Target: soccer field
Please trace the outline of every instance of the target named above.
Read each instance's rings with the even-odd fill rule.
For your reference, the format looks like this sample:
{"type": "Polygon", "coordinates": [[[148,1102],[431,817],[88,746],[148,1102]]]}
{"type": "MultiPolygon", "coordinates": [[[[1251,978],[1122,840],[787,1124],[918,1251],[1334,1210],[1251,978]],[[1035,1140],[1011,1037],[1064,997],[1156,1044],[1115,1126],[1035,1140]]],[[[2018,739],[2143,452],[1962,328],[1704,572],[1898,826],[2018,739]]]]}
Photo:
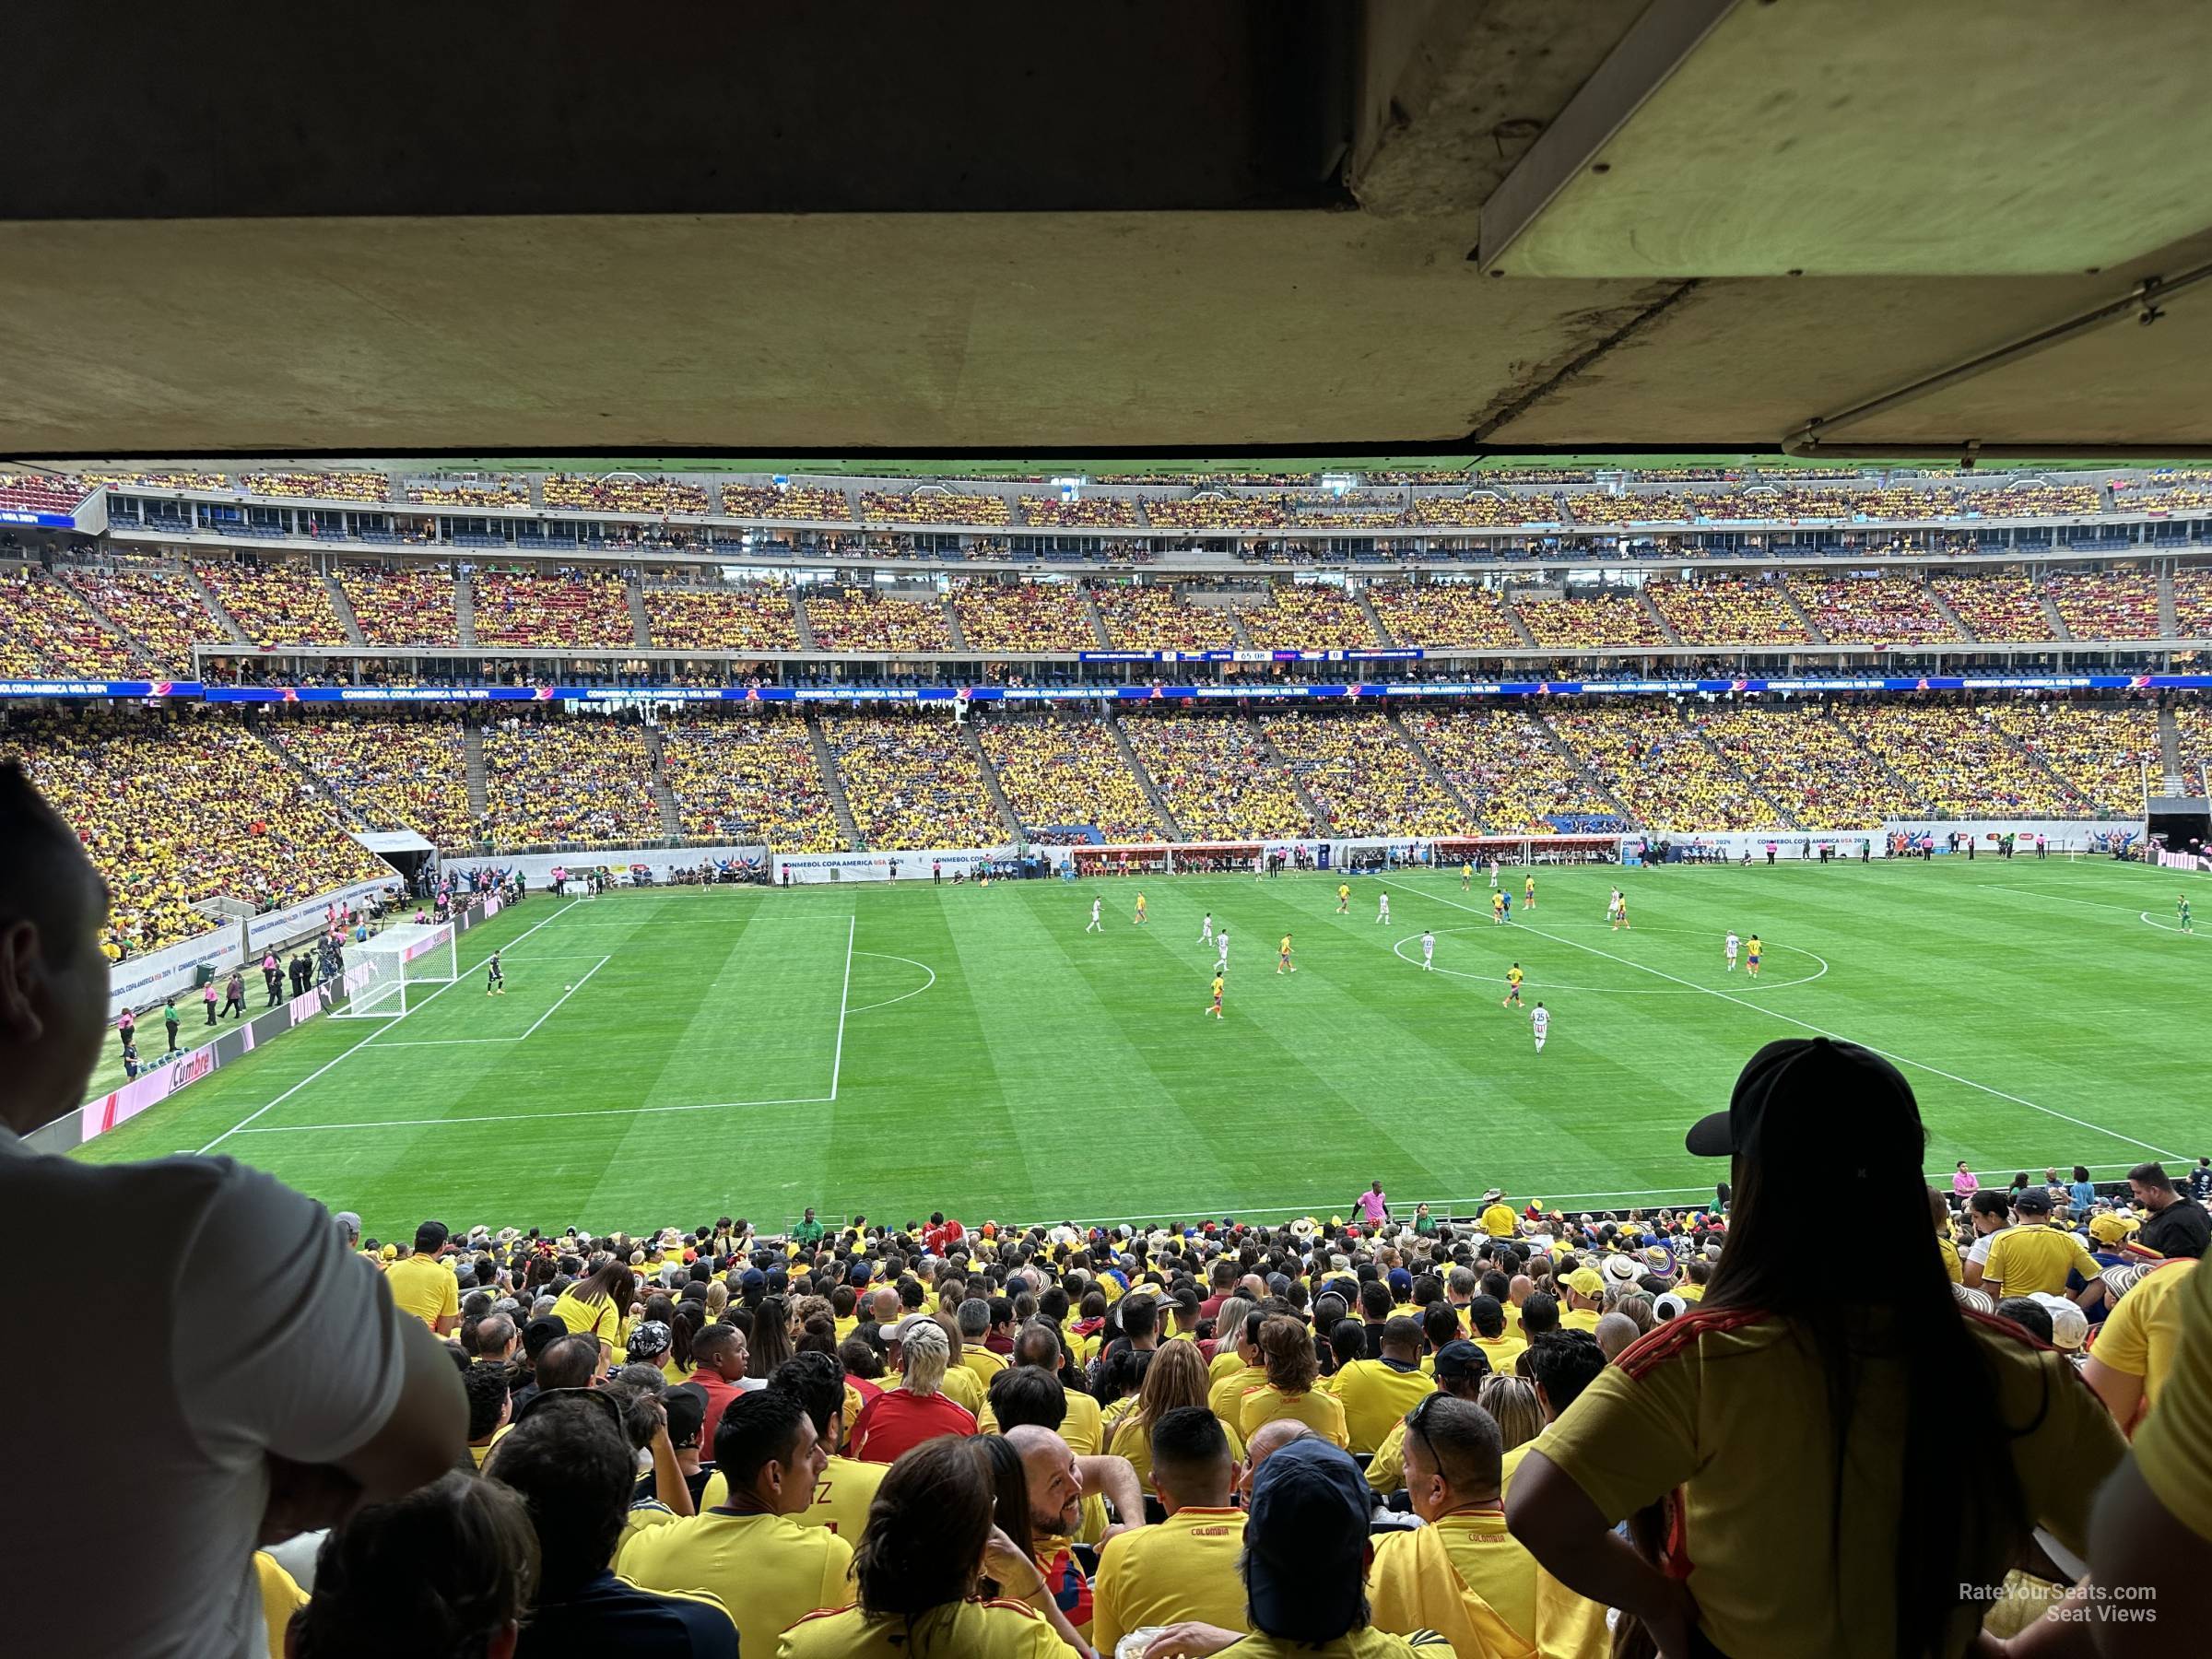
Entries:
{"type": "Polygon", "coordinates": [[[1928,1119],[1932,1177],[1965,1157],[1986,1179],[2085,1161],[2103,1179],[2153,1155],[2175,1162],[2212,1147],[2199,1087],[2209,935],[2176,931],[2175,891],[2202,879],[2102,861],[1541,870],[1537,905],[1493,924],[1485,885],[1463,895],[1456,873],[1352,877],[1349,915],[1335,915],[1335,876],[636,892],[581,902],[543,896],[462,938],[461,979],[399,1019],[318,1019],[84,1148],[96,1160],[208,1151],[258,1164],[391,1239],[423,1218],[608,1231],[739,1215],[778,1228],[806,1206],[900,1223],[938,1207],[1015,1221],[1340,1212],[1374,1178],[1406,1208],[1421,1198],[1463,1208],[1487,1187],[1583,1208],[1699,1199],[1724,1171],[1682,1151],[1686,1124],[1722,1104],[1745,1057],[1771,1038],[1827,1031],[1879,1048],[1904,1067],[1928,1119]],[[1197,942],[1206,912],[1232,931],[1225,1021],[1204,1017],[1215,950],[1197,942]],[[1540,1055],[1524,1014],[1500,1008],[1505,971],[1517,959],[1553,1019],[1540,1055]],[[1767,944],[1763,978],[1723,971],[1728,928],[1767,944]],[[1630,895],[1632,932],[1607,929],[1605,901],[1616,882],[1630,895]],[[488,998],[480,961],[502,947],[509,994],[488,998]],[[1288,932],[1299,971],[1276,972],[1276,942],[1288,932]],[[1419,969],[1422,929],[1437,933],[1436,972],[1419,969]],[[1084,932],[1092,898],[1104,901],[1104,932],[1084,932]],[[1132,924],[1140,889],[1152,920],[1132,924]]]}

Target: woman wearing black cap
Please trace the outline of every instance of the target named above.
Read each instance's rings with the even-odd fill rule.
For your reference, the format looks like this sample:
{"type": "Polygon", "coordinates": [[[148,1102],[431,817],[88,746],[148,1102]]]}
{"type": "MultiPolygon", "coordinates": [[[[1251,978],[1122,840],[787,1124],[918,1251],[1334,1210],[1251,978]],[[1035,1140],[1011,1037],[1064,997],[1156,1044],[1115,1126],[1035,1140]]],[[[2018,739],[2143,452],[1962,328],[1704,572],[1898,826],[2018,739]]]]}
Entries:
{"type": "Polygon", "coordinates": [[[1911,1089],[1896,1068],[1868,1050],[1822,1038],[1768,1044],[1740,1076],[1728,1111],[1700,1122],[1687,1138],[1691,1154],[1731,1157],[1735,1201],[1727,1243],[1701,1304],[1630,1346],[1548,1430],[1521,1466],[1507,1500],[1512,1533],[1570,1588],[1642,1619],[1664,1655],[1955,1655],[1968,1651],[1998,1586],[2040,1524],[2068,1550],[2083,1550],[2091,1498],[2125,1450],[2114,1423],[2065,1361],[2006,1322],[1961,1311],[1928,1237],[1924,1127],[1911,1089]],[[1885,1243],[1878,1268],[1844,1277],[1830,1270],[1840,1227],[1885,1243]],[[1632,1516],[1642,1551],[1610,1530],[1632,1516]]]}

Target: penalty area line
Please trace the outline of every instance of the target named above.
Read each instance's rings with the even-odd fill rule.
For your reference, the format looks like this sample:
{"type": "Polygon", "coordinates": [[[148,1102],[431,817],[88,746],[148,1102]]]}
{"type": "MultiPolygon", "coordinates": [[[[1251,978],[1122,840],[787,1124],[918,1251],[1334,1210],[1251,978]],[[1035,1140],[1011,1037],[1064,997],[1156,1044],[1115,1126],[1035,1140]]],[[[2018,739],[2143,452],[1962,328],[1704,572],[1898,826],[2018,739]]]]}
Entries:
{"type": "MultiPolygon", "coordinates": [[[[2161,1158],[2189,1161],[2183,1155],[1983,1083],[1868,1043],[1861,1045],[1901,1066],[1912,1067],[2030,1109],[2046,1115],[2159,1154],[2161,1158]]],[[[1810,1022],[1651,966],[1523,924],[1515,924],[1526,932],[1700,991],[1707,994],[1812,1033],[1840,1041],[1854,1041],[1810,1022]]],[[[1406,890],[1473,913],[1483,913],[1449,898],[1387,881],[1382,885],[1402,887],[1406,890]]]]}
{"type": "Polygon", "coordinates": [[[243,1135],[273,1135],[344,1130],[441,1126],[449,1124],[538,1122],[543,1120],[634,1116],[723,1111],[773,1106],[797,1106],[830,1103],[830,1096],[661,1106],[612,1108],[305,1124],[267,1125],[233,1131],[243,1135]]]}

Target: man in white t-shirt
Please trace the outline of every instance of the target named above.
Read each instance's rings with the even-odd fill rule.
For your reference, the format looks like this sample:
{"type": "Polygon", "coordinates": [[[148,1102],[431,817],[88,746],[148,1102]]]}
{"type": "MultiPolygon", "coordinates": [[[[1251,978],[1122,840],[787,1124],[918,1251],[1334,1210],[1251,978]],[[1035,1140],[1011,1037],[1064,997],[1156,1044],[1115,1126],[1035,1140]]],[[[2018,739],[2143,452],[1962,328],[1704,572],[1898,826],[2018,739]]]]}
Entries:
{"type": "Polygon", "coordinates": [[[362,1501],[387,1501],[435,1478],[458,1460],[466,1436],[466,1398],[443,1345],[395,1310],[380,1274],[349,1250],[323,1206],[225,1158],[97,1166],[35,1152],[21,1138],[79,1106],[100,1043],[107,1012],[107,964],[98,946],[107,896],[71,832],[13,765],[0,772],[0,1212],[22,1238],[130,1237],[138,1248],[87,1257],[59,1299],[34,1275],[16,1275],[0,1295],[0,1320],[69,1352],[99,1340],[117,1308],[130,1309],[127,1363],[82,1371],[72,1382],[74,1404],[103,1430],[87,1437],[27,1431],[52,1412],[52,1382],[30,1367],[0,1369],[0,1420],[9,1423],[8,1489],[38,1498],[0,1507],[0,1560],[6,1563],[9,1650],[31,1653],[160,1653],[171,1659],[248,1659],[270,1648],[252,1558],[255,1545],[336,1523],[362,1501]],[[126,1515],[132,1560],[121,1590],[106,1547],[126,1515]]]}

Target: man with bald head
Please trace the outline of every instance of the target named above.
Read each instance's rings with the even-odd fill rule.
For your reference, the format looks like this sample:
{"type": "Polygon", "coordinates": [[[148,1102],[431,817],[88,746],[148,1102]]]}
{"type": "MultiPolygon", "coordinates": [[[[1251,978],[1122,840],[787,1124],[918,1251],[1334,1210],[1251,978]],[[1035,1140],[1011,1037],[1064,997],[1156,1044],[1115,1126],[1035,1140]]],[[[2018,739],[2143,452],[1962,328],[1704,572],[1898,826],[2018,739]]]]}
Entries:
{"type": "MultiPolygon", "coordinates": [[[[107,1430],[93,1437],[17,1433],[10,1441],[10,1488],[41,1495],[0,1515],[0,1558],[8,1563],[10,1647],[27,1653],[152,1653],[237,1659],[266,1647],[253,1556],[256,1544],[333,1524],[363,1502],[389,1503],[453,1466],[465,1443],[469,1405],[446,1347],[395,1308],[383,1277],[352,1252],[323,1206],[224,1157],[96,1165],[34,1152],[24,1139],[84,1101],[109,1012],[108,964],[101,948],[109,896],[74,834],[14,763],[0,767],[0,1212],[22,1238],[126,1237],[160,1241],[154,1252],[92,1253],[72,1274],[73,1295],[56,1301],[31,1275],[17,1275],[0,1296],[0,1316],[72,1352],[90,1336],[91,1309],[131,1307],[133,1365],[83,1371],[73,1394],[107,1430]],[[130,1491],[133,1539],[147,1548],[124,1595],[84,1540],[111,1531],[114,1491],[130,1491]]],[[[48,1391],[33,1367],[0,1371],[0,1415],[15,1425],[43,1420],[48,1391]]]]}
{"type": "Polygon", "coordinates": [[[1602,1314],[1593,1334],[1606,1360],[1609,1363],[1642,1335],[1641,1328],[1626,1314],[1616,1312],[1602,1314]]]}
{"type": "Polygon", "coordinates": [[[1249,1497],[1253,1479],[1267,1458],[1284,1446],[1301,1439],[1313,1436],[1313,1430],[1301,1422],[1288,1418],[1276,1418],[1263,1424],[1247,1442],[1245,1465],[1240,1489],[1249,1497]]]}
{"type": "MultiPolygon", "coordinates": [[[[1027,1486],[1034,1559],[1059,1610],[1078,1636],[1088,1642],[1093,1619],[1093,1598],[1089,1583],[1069,1543],[1081,1525],[1085,1489],[1082,1469],[1077,1457],[1058,1432],[1027,1423],[1008,1430],[1006,1439],[1021,1457],[1027,1486]]],[[[1142,1522],[1141,1496],[1136,1501],[1136,1518],[1142,1522]]]]}
{"type": "Polygon", "coordinates": [[[485,1315],[476,1325],[474,1333],[478,1361],[488,1363],[506,1363],[513,1359],[519,1335],[512,1318],[503,1312],[495,1311],[485,1315]]]}

